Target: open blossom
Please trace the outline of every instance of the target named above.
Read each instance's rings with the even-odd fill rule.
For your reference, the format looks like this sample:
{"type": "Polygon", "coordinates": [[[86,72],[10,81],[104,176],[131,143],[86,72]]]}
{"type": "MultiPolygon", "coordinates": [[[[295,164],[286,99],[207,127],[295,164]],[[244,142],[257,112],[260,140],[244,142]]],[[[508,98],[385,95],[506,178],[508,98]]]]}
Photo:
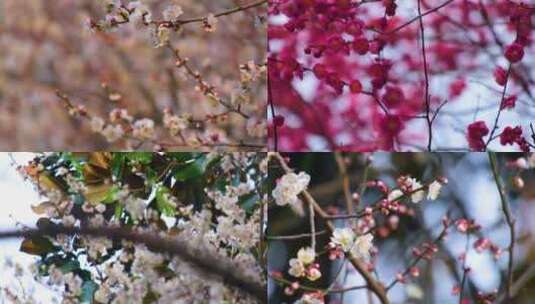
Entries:
{"type": "Polygon", "coordinates": [[[405,194],[399,189],[394,189],[389,193],[388,198],[387,198],[389,202],[392,202],[397,200],[403,196],[405,194]]]}
{"type": "Polygon", "coordinates": [[[316,254],[314,249],[310,248],[311,247],[305,247],[307,248],[302,248],[298,251],[297,256],[298,260],[302,262],[303,264],[307,265],[312,263],[315,259],[316,254]]]}
{"type": "Polygon", "coordinates": [[[319,279],[321,277],[321,273],[319,269],[316,267],[310,267],[307,271],[307,279],[311,281],[315,281],[319,279]]]}
{"type": "Polygon", "coordinates": [[[348,228],[336,228],[333,233],[331,238],[331,242],[336,245],[341,247],[344,252],[350,252],[352,256],[363,259],[368,259],[370,255],[370,251],[373,246],[373,235],[367,234],[360,236],[356,236],[352,229],[348,228]]]}
{"type": "Polygon", "coordinates": [[[467,138],[469,145],[471,149],[477,151],[481,151],[485,149],[485,144],[483,140],[483,137],[489,134],[489,130],[484,121],[476,121],[468,126],[467,138]]]}
{"type": "Polygon", "coordinates": [[[321,273],[318,268],[317,264],[311,264],[315,261],[316,254],[314,249],[309,247],[305,247],[300,249],[297,254],[297,258],[290,259],[289,264],[290,265],[289,274],[295,277],[302,277],[304,276],[311,281],[315,281],[321,277],[321,273]]]}
{"type": "Polygon", "coordinates": [[[108,142],[114,142],[121,138],[124,134],[124,132],[123,128],[119,125],[108,125],[101,131],[102,135],[106,138],[108,142]]]}
{"type": "Polygon", "coordinates": [[[428,188],[428,193],[427,198],[431,200],[436,200],[439,194],[442,187],[442,185],[440,182],[436,181],[435,181],[431,183],[428,188]]]}
{"type": "Polygon", "coordinates": [[[315,293],[305,293],[301,298],[294,303],[295,304],[323,304],[324,302],[323,297],[321,294],[315,293]]]}
{"type": "MultiPolygon", "coordinates": [[[[422,189],[411,194],[411,199],[413,203],[417,203],[421,201],[425,198],[425,191],[422,189]]],[[[416,190],[422,188],[422,185],[417,179],[408,177],[408,181],[411,187],[411,192],[416,190]]]]}
{"type": "Polygon", "coordinates": [[[137,219],[136,220],[144,218],[145,204],[144,200],[131,196],[130,196],[126,199],[125,204],[125,210],[129,212],[133,219],[137,219]]]}
{"type": "Polygon", "coordinates": [[[155,134],[154,125],[154,121],[150,119],[145,119],[147,118],[136,121],[133,126],[133,133],[134,137],[142,139],[151,139],[153,138],[155,134]]]}
{"type": "Polygon", "coordinates": [[[367,235],[358,236],[355,240],[354,244],[352,246],[351,250],[351,254],[356,257],[363,259],[368,259],[370,254],[370,250],[372,249],[373,245],[372,240],[373,242],[373,235],[369,234],[365,234],[367,235]]]}
{"type": "Polygon", "coordinates": [[[169,131],[171,135],[176,136],[182,131],[188,128],[189,122],[188,118],[183,116],[180,117],[172,114],[168,111],[165,111],[164,114],[163,121],[164,125],[169,131]]]}
{"type": "Polygon", "coordinates": [[[91,130],[94,132],[100,133],[104,129],[105,123],[103,119],[99,117],[96,116],[91,118],[90,127],[91,125],[91,130]]]}
{"type": "Polygon", "coordinates": [[[163,16],[166,21],[173,21],[183,14],[183,11],[181,6],[177,5],[170,5],[172,6],[168,6],[163,12],[163,16]]]}
{"type": "Polygon", "coordinates": [[[351,228],[336,228],[333,233],[332,237],[331,238],[331,242],[341,247],[343,251],[348,252],[353,244],[355,238],[355,234],[351,228]]]}
{"type": "Polygon", "coordinates": [[[302,262],[295,258],[291,258],[289,262],[290,268],[288,271],[289,274],[295,277],[301,277],[305,276],[305,272],[306,270],[304,265],[302,262]]]}
{"type": "Polygon", "coordinates": [[[277,205],[282,206],[289,204],[291,205],[296,204],[300,201],[298,196],[302,191],[306,189],[310,181],[310,176],[303,172],[298,173],[300,174],[290,173],[284,175],[278,182],[275,188],[272,193],[274,199],[277,205]]]}

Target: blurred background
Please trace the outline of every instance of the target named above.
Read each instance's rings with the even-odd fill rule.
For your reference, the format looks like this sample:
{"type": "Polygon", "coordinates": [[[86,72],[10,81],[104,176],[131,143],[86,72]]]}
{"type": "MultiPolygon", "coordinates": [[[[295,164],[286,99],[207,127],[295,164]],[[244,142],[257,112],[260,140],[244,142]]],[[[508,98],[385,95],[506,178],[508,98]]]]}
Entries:
{"type": "MultiPolygon", "coordinates": [[[[56,94],[57,89],[70,97],[75,105],[82,105],[92,114],[106,119],[113,108],[125,108],[134,119],[151,118],[160,126],[164,109],[169,108],[177,115],[191,113],[194,119],[203,120],[207,115],[223,112],[226,108],[215,105],[196,89],[196,83],[175,66],[175,59],[168,48],[155,48],[155,38],[151,28],[126,24],[107,32],[92,31],[90,23],[105,19],[105,1],[81,0],[33,1],[2,0],[0,4],[0,139],[0,151],[105,150],[111,146],[104,137],[95,135],[87,122],[70,117],[56,94]]],[[[240,81],[240,66],[252,61],[258,64],[264,64],[266,51],[266,32],[262,20],[265,6],[219,18],[214,33],[203,30],[202,23],[189,23],[179,33],[171,32],[170,42],[180,50],[183,57],[187,57],[192,68],[200,71],[205,80],[216,87],[219,95],[226,100],[231,100],[243,92],[240,81]]],[[[225,122],[195,126],[201,134],[225,134],[230,141],[263,142],[265,134],[251,135],[247,128],[265,121],[265,82],[260,77],[246,93],[251,99],[240,108],[250,119],[231,114],[225,122]]],[[[206,0],[167,1],[145,0],[145,4],[152,10],[152,20],[163,20],[162,13],[171,4],[179,4],[183,11],[182,19],[194,18],[226,10],[251,1],[233,0],[212,1],[206,0]]],[[[123,0],[117,2],[126,5],[135,1],[123,0]]],[[[124,148],[126,144],[119,142],[114,147],[124,148]]],[[[161,136],[168,134],[157,128],[161,136]]]]}
{"type": "MultiPolygon", "coordinates": [[[[497,189],[489,164],[488,154],[482,153],[390,153],[358,154],[344,154],[349,166],[351,191],[359,191],[366,160],[371,157],[371,164],[368,168],[368,180],[381,179],[392,189],[400,175],[411,175],[424,183],[432,181],[439,176],[445,176],[449,180],[436,201],[425,201],[418,204],[406,203],[414,212],[414,216],[400,216],[396,219],[379,215],[374,218],[382,235],[374,234],[374,243],[378,251],[376,258],[376,275],[383,282],[389,283],[395,278],[397,273],[404,270],[412,259],[411,249],[426,241],[435,239],[442,229],[441,218],[448,213],[451,219],[463,218],[474,219],[482,228],[476,235],[470,235],[466,265],[471,268],[465,285],[464,294],[469,303],[476,303],[475,296],[478,292],[488,294],[498,290],[498,295],[502,294],[509,255],[505,252],[496,260],[488,250],[478,254],[473,246],[478,238],[485,237],[505,251],[509,244],[509,229],[505,222],[497,189]]],[[[514,303],[533,303],[535,282],[535,243],[533,238],[535,209],[535,176],[533,170],[517,171],[506,164],[522,156],[521,154],[498,154],[499,169],[504,181],[516,221],[517,233],[514,258],[514,279],[525,275],[514,303]],[[521,176],[525,184],[523,188],[514,187],[513,178],[521,176]]],[[[465,251],[466,235],[458,233],[454,225],[445,241],[439,244],[439,251],[431,262],[419,261],[420,274],[419,278],[410,278],[406,284],[397,284],[387,294],[393,303],[458,303],[460,297],[453,292],[454,287],[459,285],[463,271],[459,256],[465,251]]],[[[298,154],[286,154],[296,172],[305,171],[311,176],[310,193],[326,211],[346,214],[342,183],[333,153],[302,153],[298,154]]],[[[268,236],[279,236],[310,233],[308,214],[287,206],[281,207],[270,203],[268,236]]],[[[309,237],[298,240],[270,240],[269,245],[269,271],[281,271],[287,280],[293,278],[287,274],[289,259],[295,257],[298,249],[310,245],[309,237]]],[[[332,262],[323,254],[320,260],[322,279],[307,285],[327,288],[342,265],[340,260],[332,262]]],[[[367,290],[360,289],[339,295],[327,297],[328,303],[369,303],[367,290]]],[[[298,297],[287,297],[282,288],[270,279],[268,292],[270,303],[294,302],[298,297]]],[[[364,281],[351,265],[342,272],[343,282],[336,287],[363,285],[364,281]]],[[[367,189],[357,210],[378,199],[380,195],[377,190],[367,189]]],[[[270,177],[274,181],[284,174],[282,169],[273,161],[270,166],[270,177]]],[[[318,248],[324,249],[331,236],[327,233],[318,237],[318,248]]],[[[322,231],[325,227],[321,220],[316,219],[317,231],[322,231]]],[[[334,222],[339,228],[345,225],[341,219],[334,222]]]]}

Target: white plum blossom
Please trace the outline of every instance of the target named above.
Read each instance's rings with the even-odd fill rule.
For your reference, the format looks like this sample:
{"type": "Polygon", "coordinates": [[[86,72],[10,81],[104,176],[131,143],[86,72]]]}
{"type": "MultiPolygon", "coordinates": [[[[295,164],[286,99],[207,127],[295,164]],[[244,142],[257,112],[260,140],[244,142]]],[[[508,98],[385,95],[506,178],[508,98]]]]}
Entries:
{"type": "Polygon", "coordinates": [[[133,128],[133,136],[140,139],[151,139],[155,136],[154,121],[150,119],[146,118],[138,120],[134,123],[133,128]]]}
{"type": "Polygon", "coordinates": [[[178,135],[180,132],[188,128],[189,122],[188,117],[186,116],[180,116],[173,115],[167,111],[165,112],[164,113],[163,122],[165,127],[169,130],[170,134],[174,136],[178,135]]]}
{"type": "Polygon", "coordinates": [[[315,250],[309,247],[305,247],[307,248],[302,248],[298,251],[297,255],[297,259],[306,265],[311,264],[315,259],[316,255],[315,250]]]}
{"type": "Polygon", "coordinates": [[[357,236],[352,229],[348,228],[336,228],[333,233],[331,238],[331,242],[335,245],[340,246],[344,252],[350,252],[354,256],[363,259],[369,258],[369,252],[373,247],[373,235],[369,234],[357,236]]]}
{"type": "Polygon", "coordinates": [[[274,197],[276,205],[283,206],[289,204],[294,205],[300,202],[298,195],[307,188],[310,181],[310,176],[304,172],[300,172],[299,174],[292,173],[288,173],[281,177],[272,193],[273,199],[274,197]]]}
{"type": "Polygon", "coordinates": [[[145,205],[145,201],[142,199],[133,196],[129,196],[125,201],[125,208],[127,212],[131,215],[133,219],[138,220],[142,219],[144,217],[145,205]]]}
{"type": "Polygon", "coordinates": [[[428,189],[428,193],[427,198],[431,200],[435,200],[437,199],[441,189],[442,188],[442,184],[441,183],[437,181],[433,181],[429,186],[428,189]]]}
{"type": "Polygon", "coordinates": [[[301,277],[305,276],[305,267],[303,263],[297,259],[296,258],[292,258],[289,262],[290,269],[288,271],[289,274],[295,277],[301,277]]]}
{"type": "Polygon", "coordinates": [[[351,249],[351,254],[356,257],[363,259],[368,259],[370,255],[370,251],[373,247],[373,237],[374,236],[369,233],[364,235],[356,237],[355,241],[351,249]]]}
{"type": "Polygon", "coordinates": [[[105,121],[101,118],[97,116],[93,116],[95,117],[92,117],[90,122],[91,130],[96,133],[99,133],[103,131],[105,125],[105,121]]]}
{"type": "Polygon", "coordinates": [[[183,10],[182,10],[181,6],[177,5],[170,5],[164,10],[162,14],[163,14],[164,20],[169,21],[173,21],[183,14],[183,10]]]}
{"type": "Polygon", "coordinates": [[[124,131],[121,125],[108,125],[102,130],[101,134],[106,138],[108,142],[114,142],[121,138],[124,135],[124,131]]]}
{"type": "Polygon", "coordinates": [[[321,273],[318,268],[313,265],[310,265],[314,262],[316,255],[315,250],[310,247],[303,247],[305,248],[300,248],[297,254],[297,258],[292,258],[289,262],[290,268],[288,272],[291,275],[295,277],[302,277],[306,276],[309,280],[314,281],[321,277],[321,273]]]}
{"type": "Polygon", "coordinates": [[[294,302],[294,304],[324,304],[324,301],[321,299],[312,294],[306,293],[300,298],[300,299],[294,302]]]}
{"type": "Polygon", "coordinates": [[[389,193],[388,198],[387,198],[389,202],[392,202],[397,200],[403,196],[405,194],[399,189],[394,189],[389,193]]]}
{"type": "Polygon", "coordinates": [[[128,122],[130,122],[129,123],[133,121],[133,117],[128,113],[127,109],[121,108],[116,108],[112,110],[111,110],[109,114],[109,119],[111,123],[128,122]]]}
{"type": "Polygon", "coordinates": [[[355,234],[351,228],[336,228],[333,233],[332,237],[331,238],[331,242],[341,247],[343,251],[347,252],[350,251],[351,247],[353,244],[355,238],[355,234]]]}
{"type": "Polygon", "coordinates": [[[319,269],[315,267],[311,267],[307,272],[307,279],[311,281],[315,281],[319,279],[321,277],[321,273],[319,269]]]}
{"type": "Polygon", "coordinates": [[[409,177],[408,180],[408,184],[412,187],[410,188],[412,193],[411,195],[411,199],[413,203],[418,203],[422,201],[425,197],[425,192],[422,188],[422,185],[417,179],[409,177]],[[417,189],[421,189],[422,190],[419,190],[417,189]]]}

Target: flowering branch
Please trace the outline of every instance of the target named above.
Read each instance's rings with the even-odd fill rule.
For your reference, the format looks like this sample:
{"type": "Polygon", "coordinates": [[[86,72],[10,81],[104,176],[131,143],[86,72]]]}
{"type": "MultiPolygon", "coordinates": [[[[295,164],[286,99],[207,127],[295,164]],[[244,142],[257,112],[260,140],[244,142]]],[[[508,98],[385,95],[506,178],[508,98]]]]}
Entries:
{"type": "Polygon", "coordinates": [[[266,296],[265,292],[266,288],[262,283],[254,281],[255,279],[247,276],[242,272],[236,270],[239,266],[206,253],[202,248],[192,248],[184,242],[177,239],[173,239],[153,233],[139,232],[125,228],[102,227],[94,228],[82,228],[68,227],[57,225],[50,225],[41,229],[32,229],[16,230],[0,232],[0,239],[11,238],[28,238],[44,236],[55,237],[59,235],[85,235],[95,237],[104,237],[112,239],[128,240],[137,243],[144,244],[149,248],[157,252],[176,255],[207,273],[218,275],[228,284],[246,292],[258,299],[259,301],[264,302],[266,296]],[[214,258],[218,261],[214,263],[214,258]]]}
{"type": "Polygon", "coordinates": [[[499,127],[498,125],[500,116],[504,108],[504,103],[506,96],[507,87],[509,80],[511,72],[512,67],[510,63],[506,73],[504,87],[502,92],[500,104],[491,132],[485,144],[485,150],[486,150],[491,141],[495,139],[494,135],[496,131],[499,127]]]}
{"type": "Polygon", "coordinates": [[[399,273],[396,278],[391,283],[387,285],[386,290],[387,292],[392,288],[399,282],[403,281],[405,276],[411,272],[411,269],[417,265],[419,261],[427,257],[435,251],[436,251],[436,245],[440,242],[446,237],[448,233],[448,229],[451,225],[452,221],[446,218],[443,221],[443,228],[441,232],[438,237],[436,237],[435,241],[434,239],[430,245],[426,245],[423,252],[419,252],[412,262],[406,267],[406,269],[399,273]]]}
{"type": "MultiPolygon", "coordinates": [[[[233,8],[217,13],[213,14],[213,17],[217,18],[229,15],[264,5],[264,4],[268,3],[268,0],[260,0],[244,5],[239,5],[233,8]]],[[[203,16],[204,17],[199,17],[187,19],[176,20],[169,23],[174,27],[179,27],[189,23],[193,23],[206,22],[209,17],[203,16]]],[[[154,23],[158,25],[165,23],[165,21],[155,21],[154,23]]]]}
{"type": "MultiPolygon", "coordinates": [[[[376,280],[365,267],[361,260],[349,253],[347,258],[355,268],[362,276],[366,282],[368,287],[379,299],[381,303],[386,304],[390,303],[386,295],[385,289],[382,283],[376,280]]],[[[331,233],[335,231],[335,227],[331,220],[328,219],[328,215],[319,205],[310,194],[308,191],[304,190],[301,195],[307,204],[312,206],[317,214],[325,221],[327,228],[331,233]]],[[[287,173],[292,173],[293,171],[287,164],[283,157],[278,153],[270,153],[270,156],[278,161],[283,170],[287,173]]]]}

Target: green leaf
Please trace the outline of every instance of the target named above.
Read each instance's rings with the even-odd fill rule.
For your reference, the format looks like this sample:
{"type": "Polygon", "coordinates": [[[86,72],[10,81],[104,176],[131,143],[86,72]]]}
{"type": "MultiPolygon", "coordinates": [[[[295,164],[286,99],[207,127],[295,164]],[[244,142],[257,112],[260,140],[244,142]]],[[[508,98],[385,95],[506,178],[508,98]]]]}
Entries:
{"type": "Polygon", "coordinates": [[[115,210],[114,215],[116,219],[120,219],[122,215],[123,211],[123,207],[124,208],[122,204],[118,203],[115,206],[115,210]]]}
{"type": "Polygon", "coordinates": [[[184,182],[190,180],[194,180],[199,178],[203,176],[210,165],[216,162],[219,159],[217,158],[208,159],[207,154],[203,154],[193,161],[177,170],[175,174],[175,178],[179,181],[184,182]]]}
{"type": "Polygon", "coordinates": [[[87,186],[87,189],[85,193],[85,199],[91,203],[91,204],[96,205],[100,203],[108,204],[112,203],[116,200],[119,189],[116,185],[108,184],[103,184],[99,185],[95,185],[87,186]]]}
{"type": "Polygon", "coordinates": [[[149,167],[148,166],[145,170],[145,174],[148,182],[149,184],[153,184],[157,182],[158,175],[156,171],[156,170],[153,169],[149,167]]]}
{"type": "Polygon", "coordinates": [[[80,265],[79,261],[75,260],[68,260],[70,261],[66,261],[63,265],[60,266],[60,270],[64,273],[68,273],[73,272],[80,269],[80,265]]]}
{"type": "Polygon", "coordinates": [[[176,161],[180,162],[184,162],[192,159],[195,157],[194,153],[188,152],[170,152],[166,154],[166,155],[176,161]]]}
{"type": "Polygon", "coordinates": [[[174,216],[176,212],[176,207],[174,203],[169,200],[169,195],[172,195],[171,194],[170,190],[166,187],[162,185],[159,185],[156,191],[156,205],[158,210],[162,213],[167,216],[174,216]]]}
{"type": "Polygon", "coordinates": [[[95,282],[91,280],[88,280],[83,283],[82,287],[82,291],[80,297],[80,302],[84,304],[90,304],[94,303],[94,294],[98,288],[98,286],[95,282]]]}
{"type": "Polygon", "coordinates": [[[136,162],[143,165],[147,165],[151,163],[153,154],[150,152],[130,152],[125,154],[128,159],[133,162],[136,162]]]}
{"type": "Polygon", "coordinates": [[[44,237],[36,236],[37,237],[25,238],[21,244],[20,251],[33,255],[37,255],[42,256],[56,250],[56,248],[53,244],[49,239],[44,237]]]}
{"type": "Polygon", "coordinates": [[[83,173],[83,166],[84,166],[81,160],[73,155],[71,152],[63,152],[61,156],[61,157],[67,161],[69,161],[74,169],[75,169],[77,178],[78,177],[81,177],[83,173]]]}
{"type": "Polygon", "coordinates": [[[122,176],[124,169],[126,161],[126,155],[127,154],[118,152],[113,154],[111,163],[111,167],[112,175],[118,179],[122,176]]]}
{"type": "Polygon", "coordinates": [[[249,193],[239,198],[239,202],[238,203],[242,209],[243,209],[249,214],[253,212],[255,207],[259,201],[260,200],[259,196],[255,193],[249,193]]]}

